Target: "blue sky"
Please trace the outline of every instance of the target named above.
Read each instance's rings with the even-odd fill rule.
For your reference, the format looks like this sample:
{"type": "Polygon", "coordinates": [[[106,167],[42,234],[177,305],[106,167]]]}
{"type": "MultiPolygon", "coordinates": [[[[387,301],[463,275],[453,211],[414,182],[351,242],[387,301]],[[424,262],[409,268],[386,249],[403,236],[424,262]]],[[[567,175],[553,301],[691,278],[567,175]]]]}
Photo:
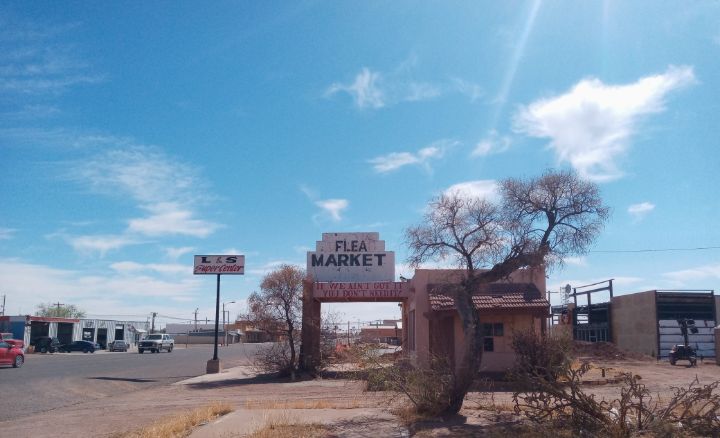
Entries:
{"type": "MultiPolygon", "coordinates": [[[[198,2],[62,2],[2,3],[0,11],[0,293],[7,296],[7,314],[31,313],[40,302],[74,303],[92,315],[143,318],[153,311],[179,318],[214,316],[215,277],[192,276],[192,254],[245,253],[246,276],[222,277],[223,300],[234,315],[265,273],[282,263],[304,264],[305,254],[325,232],[377,231],[396,254],[396,275],[412,276],[404,261],[403,229],[418,222],[428,199],[453,188],[492,198],[496,181],[504,178],[538,176],[545,168],[570,168],[598,183],[614,214],[590,254],[568,260],[564,269],[550,272],[551,289],[614,278],[618,294],[651,289],[720,289],[720,233],[718,229],[720,169],[720,2],[605,2],[218,2],[210,5],[198,2]],[[702,248],[716,249],[642,252],[602,252],[702,248]]],[[[353,304],[337,308],[351,320],[398,316],[397,305],[353,304]]]]}

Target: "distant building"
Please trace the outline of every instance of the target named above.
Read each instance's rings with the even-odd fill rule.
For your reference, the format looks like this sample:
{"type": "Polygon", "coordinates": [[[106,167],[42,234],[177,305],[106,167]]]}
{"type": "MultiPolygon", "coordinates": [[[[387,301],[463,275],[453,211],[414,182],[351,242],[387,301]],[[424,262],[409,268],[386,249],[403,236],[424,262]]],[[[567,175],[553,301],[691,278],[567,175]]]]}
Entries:
{"type": "Polygon", "coordinates": [[[111,342],[115,340],[124,340],[129,343],[136,343],[142,334],[147,332],[149,323],[145,322],[82,318],[77,319],[46,317],[26,315],[19,315],[15,316],[0,316],[0,331],[12,333],[15,338],[24,340],[25,345],[34,347],[37,337],[56,337],[61,343],[66,344],[80,340],[96,342],[104,348],[111,342]]]}

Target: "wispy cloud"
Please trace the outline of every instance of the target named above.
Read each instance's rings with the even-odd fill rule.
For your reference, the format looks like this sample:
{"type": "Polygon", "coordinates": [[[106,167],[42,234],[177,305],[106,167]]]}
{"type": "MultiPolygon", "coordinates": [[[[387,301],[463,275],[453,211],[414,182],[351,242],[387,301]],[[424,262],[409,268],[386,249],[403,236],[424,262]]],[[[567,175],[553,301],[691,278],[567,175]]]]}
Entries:
{"type": "Polygon", "coordinates": [[[600,182],[620,178],[623,174],[616,161],[628,151],[631,137],[636,130],[641,116],[665,110],[665,98],[670,92],[695,82],[694,68],[687,66],[676,67],[670,66],[665,73],[644,77],[633,83],[624,85],[608,85],[595,78],[584,79],[563,95],[539,100],[521,108],[515,116],[515,130],[533,137],[550,139],[549,147],[555,152],[558,161],[570,163],[581,176],[600,182]]]}
{"type": "Polygon", "coordinates": [[[510,148],[511,142],[510,137],[505,135],[501,136],[496,130],[491,130],[486,137],[479,142],[471,153],[471,156],[478,157],[501,153],[506,151],[510,148]]]}
{"type": "MultiPolygon", "coordinates": [[[[161,279],[136,271],[115,271],[105,274],[88,273],[51,267],[39,264],[28,263],[14,259],[2,259],[0,265],[0,278],[3,278],[3,292],[7,293],[11,304],[10,311],[21,310],[26,313],[32,313],[38,303],[56,301],[75,304],[91,313],[107,313],[108,307],[117,311],[124,306],[125,302],[118,302],[116,308],[112,297],[124,297],[124,301],[133,296],[143,297],[144,303],[154,303],[153,299],[160,299],[164,302],[177,298],[190,299],[201,296],[202,288],[202,281],[192,275],[192,267],[187,267],[185,275],[169,275],[161,279]],[[28,294],[28,289],[35,292],[28,294]]],[[[143,313],[143,302],[129,308],[124,308],[123,313],[143,313]]],[[[165,311],[169,313],[176,310],[168,306],[165,311]]]]}
{"type": "Polygon", "coordinates": [[[649,202],[644,202],[636,204],[630,205],[627,210],[629,214],[633,217],[634,221],[638,222],[645,218],[647,215],[655,209],[655,205],[649,202]]]}
{"type": "Polygon", "coordinates": [[[499,186],[495,180],[476,180],[474,181],[468,181],[452,185],[444,191],[444,195],[451,195],[456,194],[463,197],[472,198],[477,198],[491,200],[496,200],[499,196],[499,186]]]}
{"type": "Polygon", "coordinates": [[[127,274],[143,272],[153,272],[163,274],[186,274],[192,272],[192,266],[180,264],[143,264],[131,261],[123,261],[110,264],[111,269],[117,272],[127,274]]]}
{"type": "Polygon", "coordinates": [[[191,210],[184,208],[176,203],[171,202],[148,205],[143,207],[151,213],[149,217],[133,219],[129,221],[128,231],[148,236],[181,235],[191,236],[201,238],[207,237],[220,227],[218,224],[194,218],[191,210]]]}
{"type": "Polygon", "coordinates": [[[349,207],[349,202],[345,199],[327,199],[314,202],[329,218],[336,222],[342,220],[342,215],[345,210],[349,207]]]}
{"type": "Polygon", "coordinates": [[[186,246],[184,247],[169,247],[165,248],[165,253],[168,258],[172,260],[176,260],[183,256],[183,255],[192,253],[196,249],[193,247],[186,246]]]}
{"type": "Polygon", "coordinates": [[[408,165],[418,165],[429,171],[431,170],[430,163],[431,160],[442,158],[447,150],[451,147],[460,143],[449,140],[441,140],[421,149],[417,153],[407,152],[394,152],[368,160],[369,163],[373,165],[374,170],[379,173],[385,173],[394,171],[408,165]]]}
{"type": "Polygon", "coordinates": [[[103,75],[94,72],[89,62],[85,60],[74,44],[64,41],[76,25],[51,26],[46,23],[12,22],[5,17],[0,22],[0,71],[0,94],[24,95],[33,97],[56,96],[79,84],[96,83],[103,80],[103,75]]]}
{"type": "Polygon", "coordinates": [[[404,102],[416,102],[432,100],[453,93],[457,93],[468,96],[473,103],[483,95],[482,88],[475,83],[459,78],[437,81],[421,81],[416,79],[412,73],[418,62],[416,57],[412,57],[393,70],[385,73],[372,70],[365,66],[355,76],[354,80],[347,82],[335,82],[325,90],[324,97],[329,98],[339,93],[343,93],[349,95],[358,109],[378,109],[404,102]]]}
{"type": "Polygon", "coordinates": [[[84,236],[64,236],[65,240],[72,246],[75,251],[83,254],[98,253],[102,256],[104,256],[111,251],[120,249],[127,246],[138,244],[142,242],[128,235],[86,235],[84,236]]]}
{"type": "Polygon", "coordinates": [[[15,233],[18,230],[11,228],[0,228],[0,240],[8,240],[13,238],[15,233]]]}
{"type": "Polygon", "coordinates": [[[370,108],[376,109],[385,106],[385,94],[379,87],[378,83],[381,77],[380,73],[371,71],[367,68],[363,68],[356,76],[354,82],[346,85],[341,83],[334,83],[325,91],[325,96],[329,97],[339,92],[344,92],[350,95],[353,99],[357,107],[361,109],[370,108]]]}
{"type": "Polygon", "coordinates": [[[720,281],[720,264],[709,264],[692,268],[664,273],[663,276],[673,281],[680,283],[680,285],[684,285],[689,282],[702,280],[707,281],[713,281],[715,282],[720,281]]]}
{"type": "Polygon", "coordinates": [[[88,183],[92,189],[100,193],[114,196],[127,195],[138,203],[138,208],[147,212],[149,216],[129,219],[127,232],[149,236],[183,235],[203,238],[211,234],[219,228],[219,224],[195,218],[194,208],[202,199],[200,192],[204,187],[197,175],[197,169],[181,162],[155,148],[134,145],[123,149],[110,150],[78,164],[71,178],[88,183]]]}

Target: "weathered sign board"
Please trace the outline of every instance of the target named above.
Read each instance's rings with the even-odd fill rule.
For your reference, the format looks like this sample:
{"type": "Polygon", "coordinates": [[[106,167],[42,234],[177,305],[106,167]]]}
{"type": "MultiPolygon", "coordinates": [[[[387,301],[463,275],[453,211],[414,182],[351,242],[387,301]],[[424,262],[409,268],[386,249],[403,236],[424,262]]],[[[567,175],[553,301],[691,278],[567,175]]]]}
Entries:
{"type": "Polygon", "coordinates": [[[405,282],[315,282],[313,285],[313,297],[325,302],[334,301],[340,302],[351,301],[401,301],[409,297],[410,292],[409,283],[405,282]]]}
{"type": "Polygon", "coordinates": [[[244,265],[245,259],[244,255],[194,255],[194,274],[203,275],[244,275],[244,265]]]}
{"type": "Polygon", "coordinates": [[[366,232],[364,233],[323,233],[322,240],[316,242],[316,251],[307,253],[307,273],[317,282],[393,282],[395,275],[395,253],[391,251],[385,251],[385,242],[379,239],[379,232],[366,232]]]}

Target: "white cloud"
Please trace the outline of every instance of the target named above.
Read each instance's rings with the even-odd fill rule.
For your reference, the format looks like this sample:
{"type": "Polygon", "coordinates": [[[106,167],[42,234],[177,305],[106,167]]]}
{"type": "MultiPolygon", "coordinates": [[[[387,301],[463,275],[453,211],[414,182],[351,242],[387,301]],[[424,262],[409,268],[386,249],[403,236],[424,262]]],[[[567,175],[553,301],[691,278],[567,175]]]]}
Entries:
{"type": "Polygon", "coordinates": [[[607,85],[595,78],[583,79],[566,93],[555,97],[539,100],[521,108],[515,116],[515,130],[533,137],[550,139],[549,147],[554,150],[559,162],[569,162],[581,176],[597,181],[607,181],[619,178],[624,175],[617,162],[626,153],[641,116],[661,112],[665,109],[665,97],[669,92],[696,82],[692,67],[686,66],[676,67],[670,66],[665,73],[644,77],[633,83],[622,85],[607,85]]]}
{"type": "Polygon", "coordinates": [[[452,81],[456,90],[462,94],[466,95],[470,98],[471,102],[474,102],[481,98],[484,94],[482,87],[477,84],[458,78],[454,78],[452,81]]]}
{"type": "Polygon", "coordinates": [[[164,249],[167,257],[173,260],[176,260],[183,256],[183,255],[188,254],[193,252],[195,248],[193,247],[181,247],[177,248],[169,247],[164,249]]]}
{"type": "Polygon", "coordinates": [[[693,268],[665,273],[663,276],[671,280],[679,282],[684,285],[687,282],[703,280],[720,281],[720,264],[710,264],[693,268]]]}
{"type": "Polygon", "coordinates": [[[469,181],[452,185],[444,191],[445,195],[459,194],[461,196],[469,198],[477,198],[489,200],[497,200],[499,196],[499,186],[495,180],[477,180],[473,181],[469,181]]]}
{"type": "Polygon", "coordinates": [[[481,87],[474,83],[462,79],[456,78],[449,80],[429,82],[415,80],[411,72],[417,65],[417,57],[411,57],[408,61],[401,63],[400,66],[389,72],[383,73],[364,67],[356,75],[353,82],[349,83],[335,82],[326,89],[324,96],[328,98],[338,93],[345,93],[351,96],[356,106],[361,109],[378,109],[403,102],[417,102],[431,100],[452,93],[458,93],[468,96],[473,102],[480,98],[483,94],[481,87]]]}
{"type": "Polygon", "coordinates": [[[84,236],[63,236],[77,252],[84,253],[92,253],[96,252],[103,256],[110,251],[120,249],[124,247],[141,243],[141,242],[127,235],[86,235],[84,236]]]}
{"type": "Polygon", "coordinates": [[[357,107],[362,109],[367,108],[380,108],[385,105],[384,98],[384,93],[379,89],[378,84],[381,76],[380,73],[370,71],[368,68],[364,68],[356,76],[355,80],[352,84],[346,85],[339,83],[332,84],[325,93],[326,96],[331,96],[339,92],[346,92],[352,96],[357,107]]]}
{"type": "Polygon", "coordinates": [[[192,273],[192,266],[180,264],[143,264],[131,261],[125,261],[113,263],[109,266],[115,271],[124,274],[133,274],[141,272],[146,272],[148,271],[163,274],[183,274],[192,273]]]}
{"type": "Polygon", "coordinates": [[[17,230],[16,229],[8,228],[0,228],[0,240],[8,240],[13,238],[15,233],[17,230]]]}
{"type": "Polygon", "coordinates": [[[510,148],[511,142],[510,137],[506,136],[500,136],[496,130],[492,130],[488,135],[477,144],[471,155],[474,157],[501,153],[506,151],[510,148]]]}
{"type": "Polygon", "coordinates": [[[289,261],[279,260],[277,261],[272,261],[259,266],[246,269],[246,275],[262,276],[266,275],[284,265],[289,265],[294,266],[304,271],[306,267],[304,263],[300,263],[289,261]]]}
{"type": "Polygon", "coordinates": [[[342,219],[342,215],[343,211],[349,207],[349,202],[345,199],[329,199],[325,200],[319,200],[314,203],[319,207],[334,221],[339,221],[342,219]]]}
{"type": "Polygon", "coordinates": [[[430,171],[430,161],[434,159],[439,159],[443,157],[447,149],[459,143],[457,141],[441,140],[421,149],[417,153],[407,152],[394,152],[368,160],[373,166],[374,170],[379,173],[387,173],[408,165],[419,165],[430,171]]]}
{"type": "MultiPolygon", "coordinates": [[[[125,146],[121,149],[113,149],[78,164],[71,178],[89,184],[94,191],[113,196],[126,195],[137,202],[139,208],[150,213],[147,217],[129,219],[128,232],[150,236],[183,235],[203,238],[211,234],[221,226],[218,224],[195,218],[195,205],[208,199],[200,194],[204,187],[195,168],[180,162],[154,148],[134,145],[129,139],[117,139],[114,146],[125,146]]],[[[104,137],[97,140],[104,142],[112,141],[104,137]]]]}
{"type": "Polygon", "coordinates": [[[152,213],[149,217],[129,220],[128,231],[141,234],[148,236],[179,235],[184,235],[202,238],[212,234],[220,225],[198,219],[193,219],[193,212],[183,208],[175,203],[161,203],[144,207],[152,213]]]}
{"type": "MultiPolygon", "coordinates": [[[[152,310],[151,306],[157,306],[149,301],[157,298],[165,302],[169,299],[180,298],[190,298],[202,296],[203,281],[193,276],[191,267],[185,267],[186,275],[176,275],[161,279],[156,278],[137,272],[118,273],[114,272],[107,275],[89,275],[82,272],[55,268],[38,264],[27,263],[13,259],[0,259],[0,278],[3,278],[3,293],[8,293],[8,313],[34,313],[36,304],[59,301],[76,305],[90,313],[105,314],[109,308],[115,312],[137,314],[152,310]],[[132,305],[127,305],[135,296],[143,299],[132,305]]],[[[170,313],[178,309],[166,308],[165,312],[170,313]]]]}
{"type": "Polygon", "coordinates": [[[587,265],[587,261],[586,257],[582,256],[577,256],[579,257],[567,257],[563,259],[563,262],[568,265],[582,267],[586,267],[587,265]]]}
{"type": "Polygon", "coordinates": [[[630,205],[627,210],[629,214],[633,217],[635,221],[641,221],[644,217],[655,209],[655,205],[649,202],[643,202],[636,204],[630,205]]]}

